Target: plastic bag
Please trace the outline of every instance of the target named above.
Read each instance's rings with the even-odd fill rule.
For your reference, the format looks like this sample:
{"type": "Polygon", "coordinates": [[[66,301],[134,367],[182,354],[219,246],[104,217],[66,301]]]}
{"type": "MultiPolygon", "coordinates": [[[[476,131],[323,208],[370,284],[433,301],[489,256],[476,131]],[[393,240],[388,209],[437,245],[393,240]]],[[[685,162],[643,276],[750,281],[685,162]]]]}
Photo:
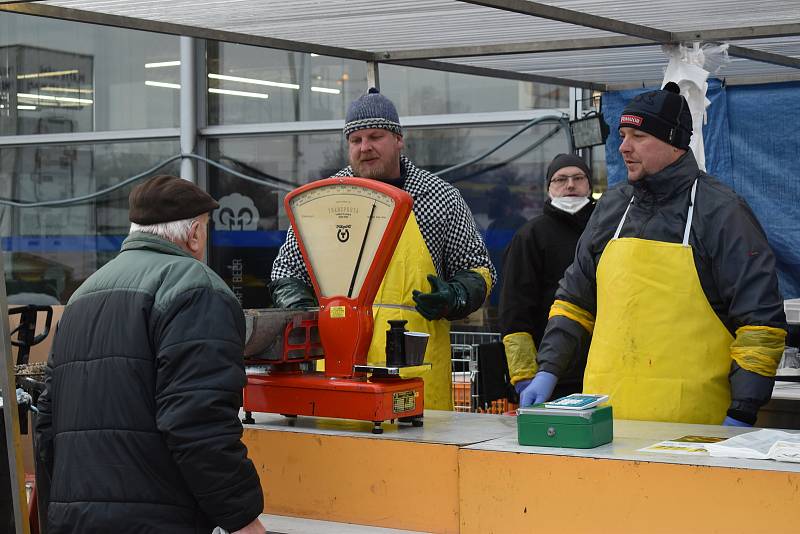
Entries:
{"type": "Polygon", "coordinates": [[[693,121],[693,134],[690,142],[690,146],[701,169],[705,171],[705,159],[702,129],[706,121],[706,109],[710,102],[705,96],[708,88],[707,80],[709,75],[715,73],[729,60],[727,52],[728,44],[717,45],[694,43],[693,46],[677,45],[663,45],[662,49],[669,59],[664,75],[662,87],[669,81],[677,83],[688,103],[693,121]]]}

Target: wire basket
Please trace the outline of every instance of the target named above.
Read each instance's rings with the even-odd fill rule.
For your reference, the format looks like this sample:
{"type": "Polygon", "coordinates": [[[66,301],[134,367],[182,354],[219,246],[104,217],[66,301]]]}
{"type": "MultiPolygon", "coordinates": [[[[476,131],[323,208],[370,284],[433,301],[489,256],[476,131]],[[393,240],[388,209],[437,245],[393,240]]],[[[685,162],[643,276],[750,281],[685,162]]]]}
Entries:
{"type": "Polygon", "coordinates": [[[490,405],[484,406],[479,405],[480,389],[480,383],[478,379],[478,357],[479,345],[502,341],[501,333],[481,332],[451,332],[451,348],[452,386],[454,410],[460,412],[487,413],[504,413],[517,407],[504,399],[493,401],[490,405]]]}
{"type": "Polygon", "coordinates": [[[20,377],[31,377],[39,380],[43,380],[47,363],[45,362],[41,362],[39,363],[33,363],[18,365],[15,366],[15,376],[20,377]]]}

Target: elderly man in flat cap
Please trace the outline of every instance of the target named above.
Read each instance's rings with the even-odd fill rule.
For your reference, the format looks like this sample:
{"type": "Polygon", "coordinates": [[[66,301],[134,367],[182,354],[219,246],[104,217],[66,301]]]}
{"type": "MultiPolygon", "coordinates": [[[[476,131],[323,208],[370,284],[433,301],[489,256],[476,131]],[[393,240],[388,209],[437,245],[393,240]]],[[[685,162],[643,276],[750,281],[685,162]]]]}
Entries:
{"type": "MultiPolygon", "coordinates": [[[[374,303],[375,328],[368,356],[370,364],[385,361],[385,333],[388,320],[407,320],[407,329],[431,334],[424,362],[433,363],[431,370],[422,374],[425,383],[424,404],[426,409],[451,410],[453,405],[449,321],[464,318],[481,306],[496,280],[496,274],[485,245],[476,227],[472,214],[458,190],[443,180],[416,166],[402,153],[404,141],[398,114],[392,102],[373,88],[351,104],[346,115],[344,133],[348,144],[350,165],[335,176],[354,176],[378,180],[405,190],[413,199],[413,213],[409,218],[374,303]]],[[[270,287],[273,303],[281,308],[315,304],[310,280],[291,229],[273,265],[270,287]]]]}
{"type": "Polygon", "coordinates": [[[46,390],[39,399],[39,459],[52,478],[47,521],[50,534],[71,532],[210,533],[216,526],[244,533],[265,533],[257,518],[263,510],[263,496],[258,475],[241,441],[242,429],[238,416],[245,376],[243,368],[244,320],[239,304],[224,282],[201,261],[205,251],[209,212],[219,206],[215,200],[192,183],[173,176],[156,176],[134,188],[129,197],[131,228],[119,255],[87,279],[69,300],[59,324],[46,374],[46,390]]]}
{"type": "Polygon", "coordinates": [[[661,90],[645,92],[634,98],[624,110],[619,122],[620,149],[627,171],[627,180],[603,195],[578,243],[575,260],[560,283],[538,354],[538,372],[522,394],[522,405],[548,400],[557,379],[580,348],[590,345],[584,380],[585,393],[609,394],[616,418],[689,423],[752,426],[759,410],[770,398],[777,366],[784,348],[785,318],[775,270],[775,259],[763,230],[745,201],[722,183],[699,169],[689,145],[693,119],[676,83],[669,83],[661,90]]]}

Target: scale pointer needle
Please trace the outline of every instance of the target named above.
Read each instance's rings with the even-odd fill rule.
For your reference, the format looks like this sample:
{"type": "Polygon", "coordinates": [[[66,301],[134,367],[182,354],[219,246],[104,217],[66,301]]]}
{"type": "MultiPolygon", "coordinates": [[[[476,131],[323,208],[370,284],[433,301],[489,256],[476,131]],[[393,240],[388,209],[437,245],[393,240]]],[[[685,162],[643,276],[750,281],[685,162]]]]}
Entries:
{"type": "Polygon", "coordinates": [[[376,205],[377,204],[373,203],[364,236],[362,241],[357,260],[355,266],[350,285],[348,293],[348,298],[352,298],[352,294],[356,280],[357,275],[359,271],[360,265],[366,241],[368,236],[376,205]]]}

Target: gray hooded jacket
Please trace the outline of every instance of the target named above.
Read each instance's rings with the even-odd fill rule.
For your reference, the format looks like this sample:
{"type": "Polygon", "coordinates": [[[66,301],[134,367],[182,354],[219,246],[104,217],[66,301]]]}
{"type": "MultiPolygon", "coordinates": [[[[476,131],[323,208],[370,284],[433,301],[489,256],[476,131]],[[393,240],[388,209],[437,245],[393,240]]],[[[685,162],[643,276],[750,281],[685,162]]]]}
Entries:
{"type": "MultiPolygon", "coordinates": [[[[688,152],[676,162],[659,172],[632,183],[625,182],[612,188],[601,198],[578,244],[574,263],[568,268],[556,294],[556,299],[567,301],[596,316],[596,270],[602,253],[615,231],[632,196],[634,200],[619,236],[677,243],[682,242],[692,183],[698,180],[692,226],[689,240],[700,282],[708,302],[732,335],[742,326],[767,326],[785,329],[785,317],[775,269],[775,259],[762,228],[747,204],[734,191],[699,169],[692,152],[688,152]]],[[[580,347],[586,348],[591,341],[591,334],[574,321],[562,316],[557,316],[550,320],[538,355],[540,369],[560,376],[567,367],[572,354],[580,347]]],[[[759,408],[771,398],[774,379],[741,368],[732,360],[730,378],[733,401],[727,415],[753,425],[759,408]]]]}

